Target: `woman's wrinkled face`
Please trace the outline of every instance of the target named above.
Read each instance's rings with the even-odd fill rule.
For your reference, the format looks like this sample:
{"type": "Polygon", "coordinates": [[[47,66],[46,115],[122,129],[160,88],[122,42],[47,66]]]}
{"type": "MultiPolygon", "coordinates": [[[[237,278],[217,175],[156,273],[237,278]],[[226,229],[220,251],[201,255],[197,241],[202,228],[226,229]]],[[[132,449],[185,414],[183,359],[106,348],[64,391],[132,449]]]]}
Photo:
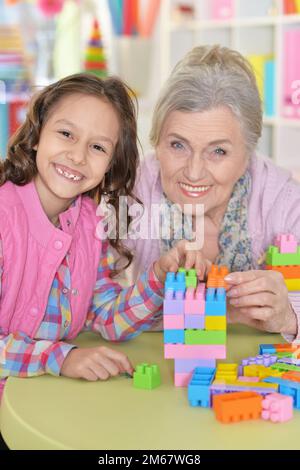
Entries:
{"type": "Polygon", "coordinates": [[[157,148],[157,157],[160,163],[162,187],[169,200],[182,206],[186,204],[193,204],[193,213],[195,213],[196,204],[204,204],[205,215],[213,215],[225,210],[235,184],[245,171],[248,163],[245,143],[239,122],[228,107],[219,107],[203,112],[190,112],[174,111],[169,114],[163,126],[157,148]]]}

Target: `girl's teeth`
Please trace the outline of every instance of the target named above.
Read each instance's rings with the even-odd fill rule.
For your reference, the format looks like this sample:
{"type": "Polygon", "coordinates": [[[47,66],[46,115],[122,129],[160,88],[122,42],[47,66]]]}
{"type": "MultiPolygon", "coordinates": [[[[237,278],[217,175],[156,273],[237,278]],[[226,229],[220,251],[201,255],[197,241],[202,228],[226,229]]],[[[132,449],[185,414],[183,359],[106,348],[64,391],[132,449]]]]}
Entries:
{"type": "Polygon", "coordinates": [[[207,186],[192,187],[183,183],[180,183],[181,186],[186,190],[190,192],[202,192],[206,191],[211,187],[207,186]]]}
{"type": "Polygon", "coordinates": [[[58,167],[56,167],[58,173],[64,176],[69,179],[71,179],[75,181],[78,181],[82,179],[82,177],[80,176],[75,176],[77,175],[70,174],[58,167]]]}

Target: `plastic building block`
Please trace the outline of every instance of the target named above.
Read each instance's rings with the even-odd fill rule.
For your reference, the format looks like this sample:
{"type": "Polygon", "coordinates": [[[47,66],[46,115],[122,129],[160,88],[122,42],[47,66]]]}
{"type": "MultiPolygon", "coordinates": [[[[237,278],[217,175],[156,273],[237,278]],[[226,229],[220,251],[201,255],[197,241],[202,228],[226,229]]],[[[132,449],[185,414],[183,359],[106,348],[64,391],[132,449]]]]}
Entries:
{"type": "Polygon", "coordinates": [[[180,373],[189,372],[193,372],[196,367],[204,367],[215,368],[216,366],[216,361],[213,359],[176,359],[175,358],[174,363],[175,372],[180,373]]]}
{"type": "Polygon", "coordinates": [[[168,314],[170,315],[164,315],[163,318],[163,325],[164,329],[168,330],[169,329],[179,329],[183,330],[184,328],[184,326],[185,320],[183,315],[174,315],[168,314]]]}
{"type": "Polygon", "coordinates": [[[205,316],[203,315],[197,315],[194,314],[190,315],[184,315],[184,328],[187,329],[198,329],[202,330],[205,329],[205,316]]]}
{"type": "Polygon", "coordinates": [[[226,343],[226,331],[214,331],[198,330],[186,329],[184,332],[184,343],[188,345],[220,345],[226,343]]]}
{"type": "Polygon", "coordinates": [[[205,315],[210,316],[222,316],[226,315],[226,293],[224,288],[207,288],[206,294],[205,311],[205,315]]]}
{"type": "Polygon", "coordinates": [[[287,380],[294,381],[300,383],[300,372],[293,371],[283,372],[282,378],[287,380]]]}
{"type": "Polygon", "coordinates": [[[296,344],[288,343],[281,343],[277,344],[274,344],[274,346],[276,350],[277,354],[279,352],[292,352],[296,351],[297,347],[297,345],[296,344]]]}
{"type": "Polygon", "coordinates": [[[164,350],[166,359],[176,358],[185,359],[226,359],[226,349],[225,345],[197,345],[175,344],[165,344],[164,350]]]}
{"type": "Polygon", "coordinates": [[[175,272],[168,272],[166,277],[165,286],[165,292],[169,289],[171,289],[177,291],[185,291],[186,287],[185,280],[185,273],[183,272],[173,273],[175,272]]]}
{"type": "Polygon", "coordinates": [[[193,371],[189,371],[191,372],[175,372],[174,375],[174,385],[177,387],[188,387],[189,382],[190,383],[193,373],[193,371]]]}
{"type": "Polygon", "coordinates": [[[240,382],[252,382],[256,383],[260,381],[260,378],[258,377],[241,376],[240,376],[238,376],[237,380],[240,382]]]}
{"type": "Polygon", "coordinates": [[[268,377],[264,379],[264,382],[268,383],[277,384],[279,387],[279,393],[293,397],[293,405],[296,409],[300,409],[300,383],[283,379],[283,378],[272,377],[268,377]]]}
{"type": "Polygon", "coordinates": [[[262,396],[255,392],[237,392],[235,393],[216,395],[213,398],[213,407],[217,419],[224,423],[236,422],[244,420],[257,419],[260,417],[262,408],[262,396]]]}
{"type": "Polygon", "coordinates": [[[217,381],[215,380],[210,388],[212,395],[223,393],[228,393],[245,391],[249,391],[258,393],[263,396],[270,394],[270,393],[277,392],[279,387],[278,384],[269,384],[268,383],[269,387],[261,386],[262,382],[256,382],[252,381],[248,382],[243,381],[239,382],[238,381],[230,383],[226,383],[223,381],[217,381]]]}
{"type": "Polygon", "coordinates": [[[241,363],[242,366],[253,365],[263,365],[267,367],[271,365],[276,362],[277,362],[277,357],[276,355],[266,354],[262,354],[260,355],[254,356],[243,359],[241,363]]]}
{"type": "Polygon", "coordinates": [[[205,330],[212,330],[216,331],[217,330],[226,330],[226,316],[211,316],[205,315],[205,330]]]}
{"type": "Polygon", "coordinates": [[[276,349],[273,344],[260,344],[259,350],[259,354],[261,355],[266,354],[274,354],[276,353],[276,349]]]}
{"type": "Polygon", "coordinates": [[[277,393],[273,393],[266,396],[262,402],[262,407],[263,409],[261,415],[262,419],[271,421],[275,423],[278,422],[285,422],[290,420],[293,416],[293,398],[290,396],[286,396],[277,393]]]}
{"type": "Polygon", "coordinates": [[[168,289],[165,293],[165,297],[163,307],[163,311],[164,315],[183,315],[184,313],[184,291],[176,291],[172,289],[168,289]]]}
{"type": "Polygon", "coordinates": [[[214,379],[215,373],[215,368],[196,368],[194,372],[191,380],[188,386],[188,399],[191,406],[211,407],[210,387],[209,388],[214,379]]]}
{"type": "Polygon", "coordinates": [[[133,383],[134,387],[142,389],[153,389],[161,385],[161,380],[159,368],[156,364],[150,365],[146,363],[136,365],[136,369],[133,376],[133,383]]]}
{"type": "Polygon", "coordinates": [[[217,366],[216,375],[216,380],[235,380],[237,379],[238,371],[238,364],[221,363],[217,366]]]}
{"type": "Polygon", "coordinates": [[[274,244],[278,248],[280,253],[296,253],[297,251],[297,241],[294,235],[292,234],[280,234],[275,237],[274,244]]]}
{"type": "Polygon", "coordinates": [[[297,251],[294,253],[280,253],[278,247],[271,245],[268,249],[266,255],[266,264],[274,266],[300,265],[300,246],[297,247],[297,251]]]}
{"type": "Polygon", "coordinates": [[[273,369],[275,369],[283,372],[288,371],[300,371],[300,366],[297,366],[292,364],[288,364],[277,362],[270,367],[273,369]]]}
{"type": "Polygon", "coordinates": [[[265,269],[267,270],[271,270],[279,272],[281,272],[281,273],[285,279],[299,279],[300,277],[300,265],[298,266],[272,266],[266,265],[265,269]]]}
{"type": "Polygon", "coordinates": [[[244,366],[243,371],[244,376],[255,377],[259,376],[260,380],[261,380],[267,377],[271,377],[272,376],[277,377],[281,377],[283,373],[277,370],[275,370],[269,367],[266,367],[262,365],[257,365],[253,364],[255,365],[244,366]]]}
{"type": "Polygon", "coordinates": [[[286,286],[289,292],[290,291],[296,291],[300,290],[300,279],[285,279],[284,281],[286,286]]]}
{"type": "Polygon", "coordinates": [[[195,269],[191,269],[187,271],[185,269],[181,268],[180,268],[178,272],[184,272],[186,277],[185,278],[186,289],[190,288],[196,288],[197,286],[197,276],[196,271],[195,269]]]}
{"type": "Polygon", "coordinates": [[[287,357],[279,359],[278,358],[278,362],[281,363],[290,364],[298,366],[300,366],[300,359],[296,359],[292,357],[287,357]]]}
{"type": "Polygon", "coordinates": [[[199,283],[196,289],[191,287],[187,288],[185,295],[184,310],[184,315],[204,315],[205,307],[205,283],[199,283]]]}
{"type": "Polygon", "coordinates": [[[182,330],[176,329],[172,329],[174,330],[164,330],[164,343],[167,344],[184,344],[185,342],[185,334],[183,328],[182,330]]]}
{"type": "Polygon", "coordinates": [[[228,270],[226,266],[222,266],[218,267],[217,265],[212,265],[211,268],[210,272],[208,273],[207,284],[207,288],[224,288],[227,286],[224,277],[228,274],[228,270]]]}

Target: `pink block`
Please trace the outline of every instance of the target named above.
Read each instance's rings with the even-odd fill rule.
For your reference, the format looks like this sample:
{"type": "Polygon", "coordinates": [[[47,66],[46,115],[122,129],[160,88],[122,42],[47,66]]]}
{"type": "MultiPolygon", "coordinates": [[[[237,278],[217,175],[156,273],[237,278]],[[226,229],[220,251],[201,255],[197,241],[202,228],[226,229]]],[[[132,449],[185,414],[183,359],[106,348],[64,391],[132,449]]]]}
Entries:
{"type": "Polygon", "coordinates": [[[243,376],[239,376],[238,379],[238,381],[251,382],[259,382],[260,380],[260,378],[258,377],[253,377],[243,376]]]}
{"type": "Polygon", "coordinates": [[[174,385],[178,387],[187,387],[192,377],[193,373],[193,370],[192,372],[182,373],[175,372],[174,375],[174,385]]]}
{"type": "Polygon", "coordinates": [[[263,420],[269,420],[273,422],[284,422],[292,419],[293,415],[293,397],[277,393],[273,393],[266,396],[262,403],[262,408],[263,408],[261,416],[263,420]]]}
{"type": "Polygon", "coordinates": [[[166,359],[174,358],[189,359],[226,359],[226,345],[197,345],[175,344],[165,344],[164,348],[165,354],[166,359]]]}
{"type": "Polygon", "coordinates": [[[211,7],[212,19],[229,19],[233,17],[234,15],[234,4],[233,0],[210,0],[211,2],[211,7]]]}
{"type": "Polygon", "coordinates": [[[169,314],[163,316],[163,325],[164,329],[180,329],[180,330],[184,329],[184,316],[182,315],[173,315],[169,314]]]}
{"type": "Polygon", "coordinates": [[[274,241],[274,245],[278,247],[280,253],[297,253],[297,241],[294,235],[292,234],[280,234],[276,236],[274,241]]]}
{"type": "Polygon", "coordinates": [[[205,283],[199,283],[196,289],[191,287],[186,290],[184,306],[184,314],[187,315],[195,314],[196,315],[204,315],[205,309],[205,283]]]}

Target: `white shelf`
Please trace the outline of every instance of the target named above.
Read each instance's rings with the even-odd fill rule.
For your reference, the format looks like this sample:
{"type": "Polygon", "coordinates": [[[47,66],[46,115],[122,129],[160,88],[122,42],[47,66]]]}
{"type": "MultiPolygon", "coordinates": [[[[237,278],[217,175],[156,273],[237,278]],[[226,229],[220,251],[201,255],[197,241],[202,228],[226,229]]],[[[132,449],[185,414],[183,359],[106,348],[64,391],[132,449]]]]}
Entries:
{"type": "Polygon", "coordinates": [[[300,14],[298,15],[288,15],[266,16],[261,17],[239,18],[228,20],[193,20],[180,23],[170,22],[167,24],[167,28],[171,31],[190,30],[190,31],[218,29],[233,28],[249,27],[266,26],[272,26],[284,24],[287,25],[300,23],[300,14]]]}

